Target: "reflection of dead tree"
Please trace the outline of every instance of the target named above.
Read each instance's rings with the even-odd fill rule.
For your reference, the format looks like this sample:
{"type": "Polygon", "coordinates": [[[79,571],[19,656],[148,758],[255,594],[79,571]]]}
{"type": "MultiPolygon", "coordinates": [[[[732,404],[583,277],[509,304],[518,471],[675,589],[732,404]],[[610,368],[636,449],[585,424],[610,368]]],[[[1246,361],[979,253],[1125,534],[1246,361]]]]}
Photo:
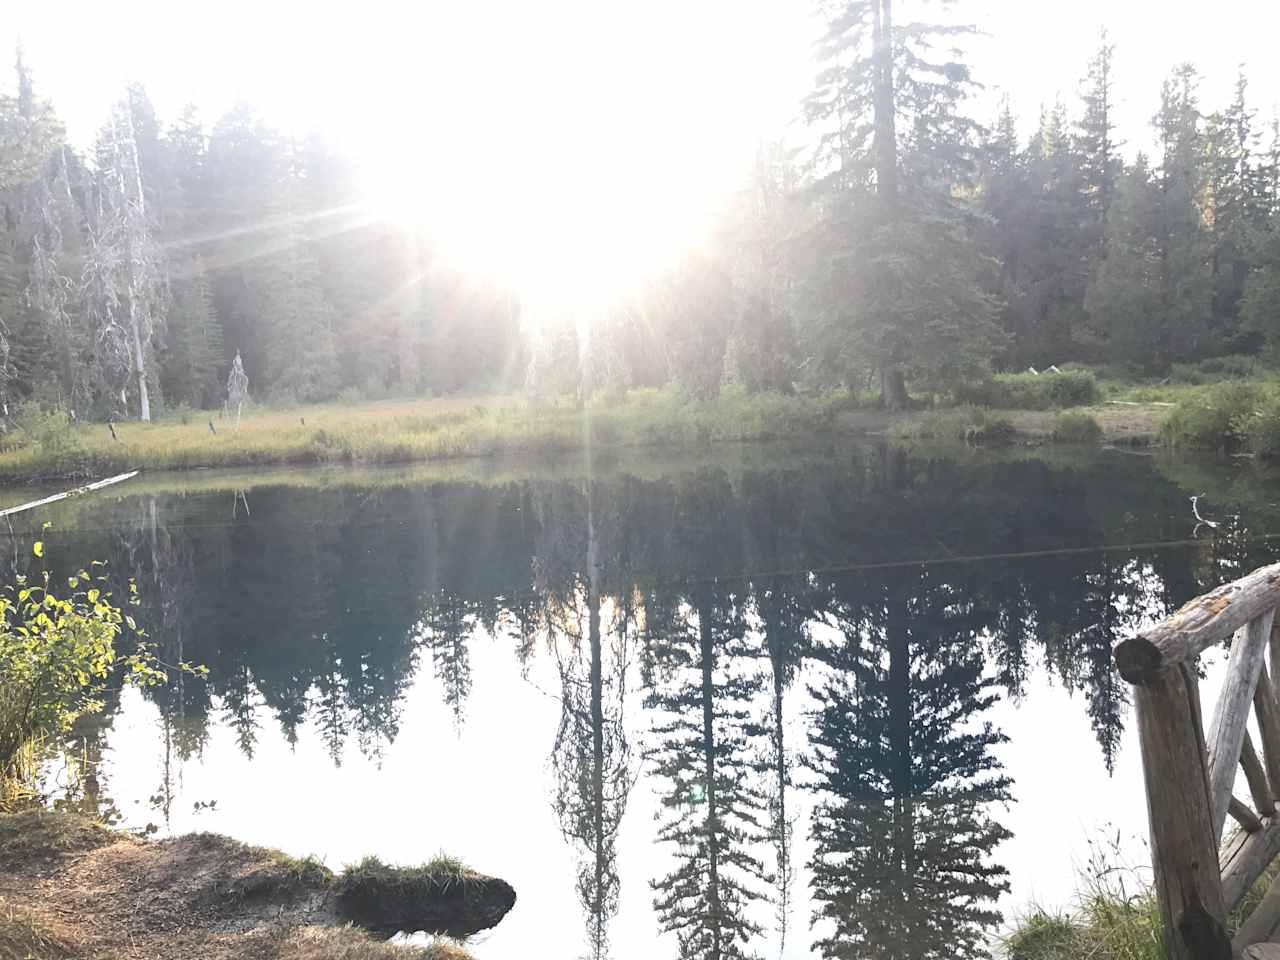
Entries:
{"type": "Polygon", "coordinates": [[[608,956],[607,923],[617,913],[620,884],[616,863],[616,839],[634,777],[623,715],[626,683],[629,616],[616,611],[607,644],[601,622],[601,601],[593,587],[589,585],[573,617],[557,616],[552,619],[565,621],[554,648],[561,684],[562,715],[551,758],[556,780],[555,807],[565,838],[582,852],[578,868],[577,893],[587,917],[588,942],[593,960],[608,956]],[[587,643],[583,644],[583,611],[587,643]]]}
{"type": "MultiPolygon", "coordinates": [[[[616,838],[635,776],[623,717],[632,615],[628,596],[609,603],[603,596],[602,579],[607,556],[608,530],[601,536],[590,483],[581,491],[566,485],[541,490],[534,506],[539,523],[539,545],[534,568],[537,603],[519,618],[531,636],[540,619],[559,672],[562,712],[551,759],[556,785],[554,805],[564,836],[578,854],[577,894],[586,916],[589,956],[596,960],[608,956],[608,923],[617,912],[620,886],[616,862],[616,838]]],[[[605,526],[617,519],[606,511],[605,526]]]]}

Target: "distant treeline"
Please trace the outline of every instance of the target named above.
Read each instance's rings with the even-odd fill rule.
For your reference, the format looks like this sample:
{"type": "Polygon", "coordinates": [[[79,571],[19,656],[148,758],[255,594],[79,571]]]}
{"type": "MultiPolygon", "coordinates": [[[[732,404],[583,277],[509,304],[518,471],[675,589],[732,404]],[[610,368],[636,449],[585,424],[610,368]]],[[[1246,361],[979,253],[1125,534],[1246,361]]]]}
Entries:
{"type": "Polygon", "coordinates": [[[1272,121],[1265,140],[1242,75],[1230,104],[1210,114],[1201,109],[1195,68],[1180,65],[1165,82],[1155,124],[1158,155],[1123,161],[1113,118],[1112,48],[1105,39],[1087,63],[1079,106],[1045,108],[1036,134],[1025,143],[1007,106],[989,128],[966,112],[972,74],[938,38],[956,28],[917,21],[895,26],[886,0],[849,0],[834,11],[818,53],[820,73],[804,108],[814,140],[803,156],[768,143],[708,246],[587,316],[524,317],[518,291],[454,268],[430,229],[376,217],[363,202],[354,149],[337,149],[320,137],[290,140],[242,104],[206,127],[192,107],[165,127],[140,85],[126,89],[87,155],[76,152],[19,57],[16,96],[0,97],[0,382],[5,404],[31,398],[90,417],[149,416],[155,408],[219,406],[232,357],[241,353],[254,397],[286,403],[487,389],[579,396],[672,384],[694,399],[714,395],[727,380],[753,390],[877,383],[886,404],[905,404],[908,386],[947,389],[990,372],[1073,361],[1118,364],[1140,374],[1159,374],[1175,363],[1228,353],[1259,353],[1280,338],[1280,144],[1272,121]]]}

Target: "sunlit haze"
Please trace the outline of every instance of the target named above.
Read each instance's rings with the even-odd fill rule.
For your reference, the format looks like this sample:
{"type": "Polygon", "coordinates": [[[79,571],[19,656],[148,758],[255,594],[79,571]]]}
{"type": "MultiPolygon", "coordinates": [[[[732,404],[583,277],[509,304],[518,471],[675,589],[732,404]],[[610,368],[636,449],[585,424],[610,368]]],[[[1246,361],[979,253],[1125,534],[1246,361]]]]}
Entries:
{"type": "MultiPolygon", "coordinates": [[[[198,105],[208,123],[238,99],[247,99],[272,123],[298,134],[320,131],[339,143],[358,144],[374,213],[428,226],[453,261],[513,281],[529,299],[571,289],[587,297],[614,290],[700,242],[714,211],[739,184],[761,137],[805,143],[798,105],[812,78],[811,45],[818,31],[807,4],[784,0],[618,3],[553,0],[547,2],[306,4],[233,1],[208,18],[188,4],[135,2],[28,6],[0,27],[0,44],[23,43],[41,92],[52,99],[74,142],[87,144],[126,81],[142,81],[166,123],[189,101],[198,105]]],[[[1026,131],[1043,105],[1060,95],[1074,106],[1077,83],[1103,24],[1116,42],[1120,129],[1131,146],[1146,146],[1160,78],[1175,62],[1190,59],[1205,73],[1204,102],[1224,100],[1239,63],[1246,65],[1262,115],[1270,114],[1280,73],[1268,48],[1280,25],[1276,6],[1237,0],[1216,6],[1212,18],[1190,3],[998,0],[966,9],[987,35],[972,41],[971,61],[986,90],[974,111],[985,120],[998,96],[1008,93],[1026,131]]]]}

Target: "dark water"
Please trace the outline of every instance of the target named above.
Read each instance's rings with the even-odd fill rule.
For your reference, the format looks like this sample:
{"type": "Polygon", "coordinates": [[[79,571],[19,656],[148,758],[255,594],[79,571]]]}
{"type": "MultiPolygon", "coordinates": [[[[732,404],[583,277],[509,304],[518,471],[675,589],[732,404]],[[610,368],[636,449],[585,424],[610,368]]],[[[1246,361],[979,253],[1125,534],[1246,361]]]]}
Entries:
{"type": "Polygon", "coordinates": [[[72,739],[75,762],[50,772],[58,799],[159,833],[212,829],[342,865],[367,853],[406,863],[446,850],[513,882],[521,898],[512,914],[475,949],[486,958],[616,956],[620,958],[846,956],[928,958],[980,956],[1005,917],[1033,900],[1065,906],[1094,839],[1105,835],[1141,864],[1144,811],[1126,687],[1110,667],[1112,643],[1204,589],[1276,557],[1274,484],[1250,468],[1197,467],[1128,454],[927,455],[861,448],[679,465],[582,463],[453,478],[428,473],[231,478],[198,474],[165,491],[142,478],[105,495],[26,516],[18,541],[48,519],[48,558],[58,570],[105,559],[120,591],[137,579],[142,623],[166,660],[206,664],[209,676],[122,695],[72,739]],[[1196,527],[1187,495],[1207,492],[1200,511],[1221,525],[1196,527]]]}

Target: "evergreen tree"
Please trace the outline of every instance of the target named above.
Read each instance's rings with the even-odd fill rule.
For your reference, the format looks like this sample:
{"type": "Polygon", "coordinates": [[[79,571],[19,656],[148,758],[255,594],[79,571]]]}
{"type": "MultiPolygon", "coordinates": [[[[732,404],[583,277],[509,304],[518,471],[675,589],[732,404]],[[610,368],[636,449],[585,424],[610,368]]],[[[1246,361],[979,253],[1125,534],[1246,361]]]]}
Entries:
{"type": "Polygon", "coordinates": [[[1204,143],[1197,97],[1198,75],[1191,65],[1183,65],[1165,82],[1161,94],[1161,108],[1154,121],[1163,152],[1158,181],[1160,196],[1156,222],[1156,237],[1160,259],[1163,322],[1156,339],[1147,346],[1163,366],[1170,362],[1190,359],[1205,347],[1212,313],[1213,283],[1210,240],[1206,233],[1200,202],[1206,183],[1204,164],[1204,143]]]}
{"type": "Polygon", "coordinates": [[[960,105],[972,83],[968,67],[954,59],[938,59],[938,40],[969,32],[969,28],[920,21],[895,25],[891,0],[849,0],[823,7],[829,24],[818,55],[825,66],[806,105],[810,122],[824,124],[819,158],[825,165],[822,236],[815,277],[816,319],[811,354],[821,356],[835,374],[849,380],[858,362],[867,362],[879,373],[882,403],[896,410],[908,405],[905,378],[908,373],[926,381],[979,369],[991,356],[999,340],[995,303],[980,285],[983,263],[973,239],[973,212],[958,190],[972,181],[974,125],[960,114],[960,105]]]}
{"type": "Polygon", "coordinates": [[[818,690],[811,762],[818,779],[813,824],[813,888],[818,917],[832,926],[814,945],[825,957],[927,960],[984,956],[985,937],[1001,920],[993,904],[1008,888],[1005,869],[990,860],[996,846],[1011,834],[991,818],[990,807],[1010,799],[1009,782],[990,749],[1005,738],[981,717],[995,699],[975,640],[986,625],[984,608],[927,573],[907,576],[892,574],[861,583],[845,576],[832,581],[832,611],[844,638],[819,653],[835,668],[818,690]]]}
{"type": "Polygon", "coordinates": [[[1094,225],[1092,239],[1095,250],[1100,244],[1122,166],[1117,150],[1120,145],[1115,135],[1113,72],[1114,46],[1103,29],[1098,49],[1089,63],[1082,93],[1083,113],[1077,125],[1076,139],[1083,196],[1094,225]]]}
{"type": "Polygon", "coordinates": [[[192,258],[179,275],[173,278],[171,286],[173,296],[166,332],[166,346],[162,369],[162,387],[169,403],[186,403],[197,408],[216,407],[221,401],[222,388],[220,374],[223,364],[223,349],[221,329],[213,307],[212,294],[202,259],[197,256],[192,258]]]}
{"type": "Polygon", "coordinates": [[[759,683],[744,670],[752,661],[742,641],[743,625],[736,599],[711,585],[697,586],[688,600],[694,611],[687,621],[678,607],[668,617],[648,623],[654,658],[669,679],[654,686],[645,703],[662,716],[653,729],[656,742],[646,753],[655,775],[668,783],[658,841],[674,845],[680,862],[672,872],[654,881],[655,906],[662,929],[676,933],[681,960],[725,960],[755,956],[750,947],[762,928],[751,916],[753,903],[763,902],[770,877],[750,846],[767,842],[766,799],[751,773],[751,744],[763,731],[753,722],[748,704],[759,683]]]}
{"type": "Polygon", "coordinates": [[[1092,278],[1086,301],[1091,320],[1110,345],[1116,358],[1150,370],[1161,370],[1170,358],[1168,352],[1159,348],[1169,343],[1164,296],[1164,276],[1157,227],[1161,200],[1158,189],[1152,181],[1146,159],[1140,155],[1133,166],[1121,177],[1106,226],[1105,255],[1092,278]]]}

